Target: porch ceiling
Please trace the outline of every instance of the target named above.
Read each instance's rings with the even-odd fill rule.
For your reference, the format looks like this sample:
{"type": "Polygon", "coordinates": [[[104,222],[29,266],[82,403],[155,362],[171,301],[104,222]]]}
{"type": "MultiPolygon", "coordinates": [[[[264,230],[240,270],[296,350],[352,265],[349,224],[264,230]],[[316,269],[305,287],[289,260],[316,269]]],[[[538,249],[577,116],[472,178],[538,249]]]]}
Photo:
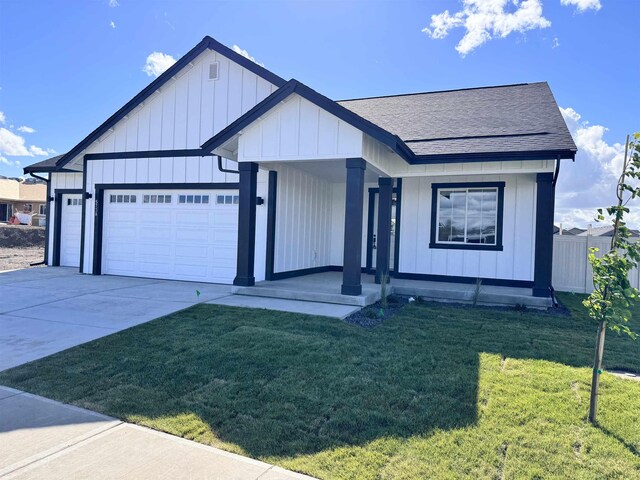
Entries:
{"type": "MultiPolygon", "coordinates": [[[[279,165],[288,167],[292,167],[310,174],[315,177],[323,179],[331,183],[344,183],[346,179],[346,167],[344,158],[339,160],[298,161],[274,162],[266,162],[261,165],[265,168],[269,169],[279,165]]],[[[386,176],[379,170],[375,167],[367,163],[367,167],[365,171],[365,183],[373,183],[377,182],[379,177],[386,176]]]]}

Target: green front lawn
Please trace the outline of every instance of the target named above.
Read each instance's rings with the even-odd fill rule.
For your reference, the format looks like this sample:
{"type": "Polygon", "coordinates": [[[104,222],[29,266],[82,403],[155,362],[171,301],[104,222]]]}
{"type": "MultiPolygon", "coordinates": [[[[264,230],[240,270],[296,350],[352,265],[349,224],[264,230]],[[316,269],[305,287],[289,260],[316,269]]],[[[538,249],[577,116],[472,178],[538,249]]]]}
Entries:
{"type": "MultiPolygon", "coordinates": [[[[487,478],[640,478],[640,383],[603,374],[598,429],[586,423],[595,328],[585,316],[578,296],[561,295],[573,313],[571,317],[522,312],[412,304],[380,327],[366,329],[326,318],[267,311],[202,305],[110,336],[0,374],[0,383],[97,411],[323,478],[487,478]]],[[[640,342],[608,334],[605,355],[606,367],[640,371],[640,342]]]]}

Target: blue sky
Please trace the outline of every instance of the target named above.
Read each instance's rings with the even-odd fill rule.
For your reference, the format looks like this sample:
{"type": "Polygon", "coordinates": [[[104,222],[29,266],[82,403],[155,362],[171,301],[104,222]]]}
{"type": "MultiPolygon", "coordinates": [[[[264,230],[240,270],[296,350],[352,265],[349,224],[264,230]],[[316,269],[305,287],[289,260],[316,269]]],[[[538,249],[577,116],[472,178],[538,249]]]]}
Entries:
{"type": "Polygon", "coordinates": [[[630,63],[640,42],[637,24],[640,2],[636,0],[518,0],[372,1],[301,1],[163,2],[133,0],[65,1],[1,0],[0,11],[0,175],[21,175],[21,167],[48,157],[53,152],[64,153],[154,79],[142,70],[149,55],[155,51],[178,58],[208,34],[229,46],[237,45],[283,78],[296,78],[333,99],[525,82],[548,81],[581,148],[577,164],[564,164],[559,188],[557,220],[578,223],[591,219],[591,208],[606,195],[625,134],[640,129],[636,105],[640,105],[640,66],[630,63]],[[484,25],[483,29],[465,27],[469,25],[484,25]]]}

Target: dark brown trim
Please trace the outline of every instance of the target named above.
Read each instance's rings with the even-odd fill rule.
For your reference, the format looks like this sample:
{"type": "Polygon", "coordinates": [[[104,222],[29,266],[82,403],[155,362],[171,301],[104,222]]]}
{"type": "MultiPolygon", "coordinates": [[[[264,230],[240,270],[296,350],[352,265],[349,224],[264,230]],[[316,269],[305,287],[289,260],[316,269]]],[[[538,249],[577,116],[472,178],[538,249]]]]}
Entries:
{"type": "Polygon", "coordinates": [[[347,171],[346,180],[345,215],[345,229],[343,257],[343,281],[341,291],[342,295],[352,295],[356,296],[362,294],[361,275],[362,253],[363,210],[364,196],[364,175],[367,163],[361,158],[351,158],[346,160],[346,167],[347,171]]]}
{"type": "Polygon", "coordinates": [[[265,279],[268,280],[274,280],[275,242],[276,223],[277,189],[277,178],[278,176],[276,171],[269,171],[268,183],[267,206],[267,219],[266,256],[265,279]]]}
{"type": "MultiPolygon", "coordinates": [[[[408,273],[400,272],[396,274],[394,278],[426,281],[471,284],[475,284],[479,278],[475,277],[453,276],[429,274],[408,273]]],[[[529,281],[505,279],[485,278],[480,278],[483,285],[498,286],[504,286],[522,288],[533,288],[533,282],[529,281]]]]}
{"type": "Polygon", "coordinates": [[[385,277],[387,283],[389,280],[389,265],[391,249],[390,240],[391,242],[391,227],[393,188],[393,178],[381,177],[378,180],[379,189],[378,200],[377,248],[376,255],[376,264],[375,283],[380,284],[385,277]]]}
{"type": "Polygon", "coordinates": [[[400,237],[402,196],[403,181],[401,177],[396,180],[396,201],[395,224],[395,233],[394,256],[394,265],[393,272],[394,276],[399,270],[400,252],[400,237]]]}
{"type": "Polygon", "coordinates": [[[236,276],[234,279],[233,284],[237,286],[253,286],[255,283],[254,266],[255,268],[255,239],[256,217],[257,179],[258,164],[251,162],[242,162],[239,165],[240,178],[239,195],[238,231],[237,264],[236,276]]]}
{"type": "MultiPolygon", "coordinates": [[[[54,189],[54,221],[53,252],[52,266],[60,266],[61,233],[63,199],[63,195],[68,194],[82,194],[82,189],[54,189]]],[[[48,224],[50,219],[49,218],[47,222],[48,224]]]]}
{"type": "Polygon", "coordinates": [[[535,254],[533,295],[539,297],[550,297],[552,293],[553,235],[553,227],[555,188],[553,181],[554,176],[553,173],[537,173],[536,215],[535,254]]]}

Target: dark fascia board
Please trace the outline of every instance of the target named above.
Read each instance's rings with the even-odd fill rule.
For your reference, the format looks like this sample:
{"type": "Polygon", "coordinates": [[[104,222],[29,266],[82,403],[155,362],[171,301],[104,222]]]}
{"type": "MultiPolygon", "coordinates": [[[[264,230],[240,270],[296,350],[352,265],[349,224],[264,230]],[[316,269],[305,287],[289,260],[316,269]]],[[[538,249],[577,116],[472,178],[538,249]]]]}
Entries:
{"type": "Polygon", "coordinates": [[[201,149],[184,149],[180,150],[166,150],[144,151],[114,152],[87,154],[83,157],[88,161],[95,160],[129,159],[146,158],[188,157],[198,157],[205,156],[201,149]]]}
{"type": "Polygon", "coordinates": [[[575,160],[576,150],[547,150],[545,151],[530,151],[496,152],[466,153],[456,154],[439,154],[415,156],[411,164],[419,165],[425,164],[464,163],[499,161],[518,161],[541,160],[551,160],[564,159],[575,160]]]}
{"type": "Polygon", "coordinates": [[[317,92],[296,80],[292,79],[270,95],[265,99],[202,145],[202,149],[208,154],[229,140],[243,129],[293,94],[297,94],[386,145],[410,164],[415,155],[398,136],[394,135],[317,92]]]}
{"type": "Polygon", "coordinates": [[[208,36],[206,36],[198,44],[182,57],[171,67],[140,92],[77,145],[57,161],[56,167],[63,167],[103,134],[156,91],[205,50],[209,49],[217,52],[275,85],[279,87],[285,84],[285,80],[208,36]]]}
{"type": "Polygon", "coordinates": [[[37,173],[83,173],[79,171],[52,166],[28,166],[23,168],[24,174],[37,173]]]}

